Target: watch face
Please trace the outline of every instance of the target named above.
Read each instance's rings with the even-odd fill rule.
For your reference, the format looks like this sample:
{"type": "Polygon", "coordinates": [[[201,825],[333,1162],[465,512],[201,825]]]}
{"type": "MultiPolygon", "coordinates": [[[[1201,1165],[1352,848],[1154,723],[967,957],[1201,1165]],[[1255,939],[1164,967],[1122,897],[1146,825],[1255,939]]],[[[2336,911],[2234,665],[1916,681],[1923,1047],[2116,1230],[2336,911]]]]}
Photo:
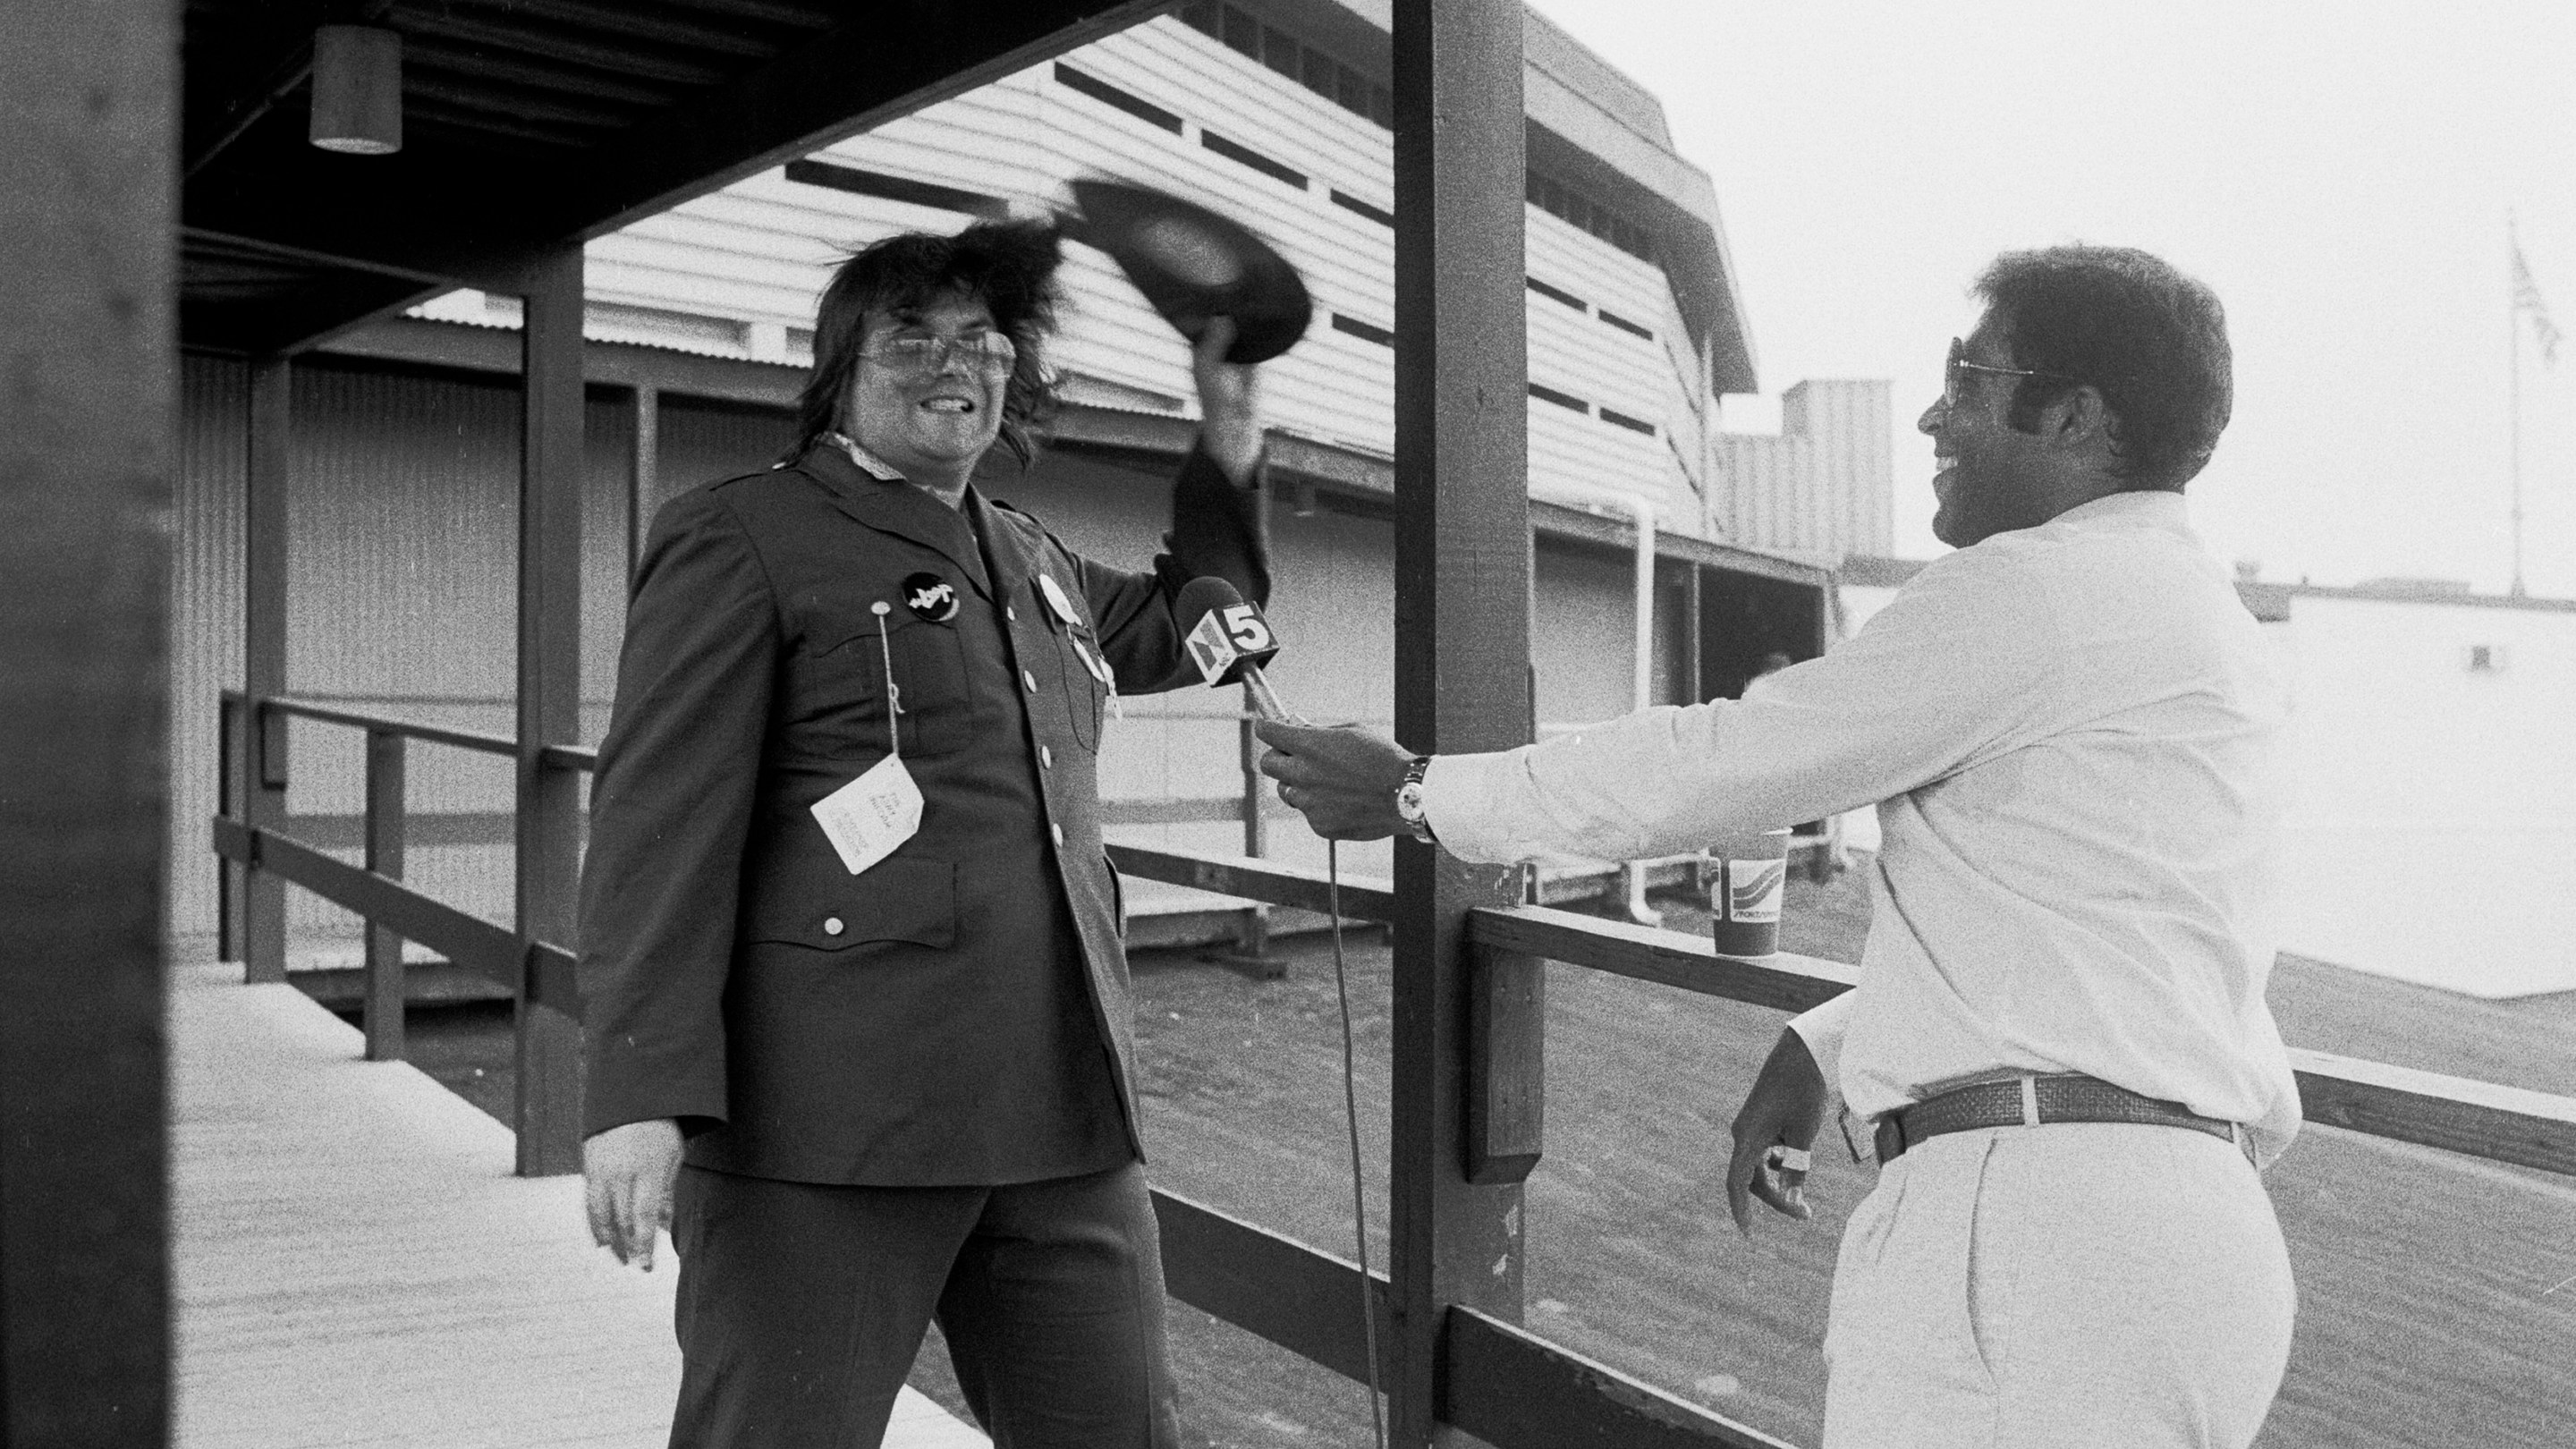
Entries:
{"type": "Polygon", "coordinates": [[[1396,809],[1399,817],[1408,823],[1419,822],[1423,813],[1423,786],[1418,782],[1407,782],[1398,791],[1396,797],[1396,809]]]}

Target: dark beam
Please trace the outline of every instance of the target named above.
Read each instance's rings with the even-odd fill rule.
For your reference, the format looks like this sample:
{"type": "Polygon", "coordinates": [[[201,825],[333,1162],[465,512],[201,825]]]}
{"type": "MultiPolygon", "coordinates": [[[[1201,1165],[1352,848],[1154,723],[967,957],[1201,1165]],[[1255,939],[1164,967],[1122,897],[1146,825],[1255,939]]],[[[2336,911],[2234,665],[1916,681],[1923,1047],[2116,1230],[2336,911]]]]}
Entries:
{"type": "Polygon", "coordinates": [[[339,271],[313,273],[291,288],[238,296],[222,302],[194,298],[183,302],[182,326],[190,348],[257,358],[304,351],[344,331],[400,312],[453,288],[454,283],[425,284],[376,274],[339,271]]]}
{"type": "MultiPolygon", "coordinates": [[[[744,34],[741,27],[721,24],[703,25],[656,16],[623,3],[586,4],[576,0],[462,0],[462,7],[502,13],[521,26],[530,20],[553,22],[584,33],[604,32],[658,48],[698,54],[729,54],[751,59],[767,55],[769,47],[764,39],[744,34]]],[[[456,0],[451,0],[446,9],[460,8],[456,0]]]]}
{"type": "Polygon", "coordinates": [[[523,284],[523,413],[518,563],[516,917],[525,970],[517,1010],[517,1171],[530,1177],[580,1170],[579,1021],[538,996],[539,946],[574,943],[582,808],[578,774],[547,759],[547,748],[579,743],[581,518],[585,475],[582,359],[583,255],[577,246],[560,249],[528,272],[523,284]]]}
{"type": "MultiPolygon", "coordinates": [[[[1422,752],[1494,750],[1527,742],[1529,719],[1522,25],[1518,0],[1397,0],[1393,14],[1396,251],[1395,686],[1397,737],[1422,752]]],[[[1471,1184],[1467,1104],[1472,1030],[1502,1042],[1535,1040],[1535,1033],[1496,1015],[1536,1009],[1536,961],[1496,961],[1479,980],[1463,932],[1470,907],[1509,904],[1517,871],[1465,865],[1428,846],[1396,845],[1390,1236],[1397,1371],[1389,1387],[1394,1444],[1409,1449],[1432,1444],[1439,1405],[1443,1324],[1450,1304],[1472,1305],[1516,1322],[1524,1272],[1520,1187],[1471,1184]]],[[[1535,1073],[1535,1059],[1484,1062],[1487,1078],[1535,1073]]]]}
{"type": "Polygon", "coordinates": [[[726,72],[659,48],[602,44],[581,38],[535,31],[439,9],[426,9],[403,16],[404,31],[449,41],[465,53],[530,56],[597,74],[649,80],[670,86],[693,89],[720,83],[726,72]]]}
{"type": "MultiPolygon", "coordinates": [[[[1823,562],[1777,555],[1658,529],[1655,550],[1660,557],[1822,589],[1833,583],[1834,569],[1823,562]]],[[[1636,531],[1633,520],[1623,515],[1607,515],[1534,497],[1527,503],[1531,526],[1549,537],[1632,558],[1636,531]]]]}
{"type": "Polygon", "coordinates": [[[1036,62],[1119,31],[1168,7],[1167,0],[955,0],[940,5],[913,1],[871,7],[695,105],[655,117],[585,166],[553,215],[558,234],[599,235],[860,131],[976,88],[1036,62]]]}
{"type": "MultiPolygon", "coordinates": [[[[311,844],[273,832],[252,830],[220,817],[209,824],[212,850],[225,859],[251,864],[388,929],[407,940],[420,942],[462,969],[506,987],[518,978],[521,953],[514,933],[324,852],[311,844]]],[[[578,1011],[578,994],[548,996],[568,1010],[578,1011]]]]}
{"type": "Polygon", "coordinates": [[[163,1445],[170,1426],[162,943],[167,797],[167,588],[178,410],[171,309],[176,4],[28,0],[0,11],[0,351],[0,689],[0,870],[0,959],[9,999],[0,1011],[0,1444],[105,1449],[163,1445]]]}
{"type": "Polygon", "coordinates": [[[412,106],[423,100],[445,103],[450,109],[470,115],[517,119],[603,135],[624,127],[632,117],[632,107],[611,102],[591,102],[533,93],[532,89],[512,84],[495,84],[469,76],[462,77],[416,70],[405,78],[405,105],[412,106]]]}
{"type": "MultiPolygon", "coordinates": [[[[370,730],[366,737],[362,865],[367,873],[399,881],[405,869],[407,739],[395,732],[370,730]]],[[[402,936],[382,922],[368,922],[365,932],[364,951],[365,988],[361,1012],[367,1061],[399,1061],[405,1056],[405,992],[402,936]]]]}
{"type": "Polygon", "coordinates": [[[446,75],[460,80],[493,81],[638,106],[654,107],[671,103],[680,93],[678,86],[648,84],[617,73],[591,67],[516,56],[486,47],[460,44],[441,36],[406,35],[404,54],[405,72],[412,83],[429,76],[446,75]]]}
{"type": "MultiPolygon", "coordinates": [[[[583,374],[590,383],[624,387],[649,387],[665,395],[792,410],[805,379],[805,369],[791,365],[709,357],[626,343],[588,342],[584,348],[583,374]]],[[[522,364],[519,335],[509,331],[395,317],[343,332],[321,347],[326,354],[480,373],[518,375],[522,364]]]]}
{"type": "MultiPolygon", "coordinates": [[[[1113,842],[1104,847],[1117,869],[1127,875],[1327,914],[1333,899],[1326,871],[1269,861],[1228,859],[1113,842]]],[[[1385,921],[1395,919],[1396,897],[1381,882],[1344,876],[1339,886],[1339,903],[1346,920],[1385,921]]]]}
{"type": "MultiPolygon", "coordinates": [[[[286,691],[292,367],[284,357],[268,357],[254,364],[249,373],[244,538],[244,693],[250,702],[244,721],[243,824],[252,829],[278,829],[286,817],[289,761],[285,717],[261,707],[261,702],[286,691]]],[[[248,982],[275,983],[285,980],[285,884],[272,874],[252,869],[245,882],[242,948],[248,982]]]]}
{"type": "Polygon", "coordinates": [[[1242,1219],[1161,1189],[1152,1193],[1160,1230],[1163,1267],[1168,1294],[1353,1380],[1365,1380],[1367,1332],[1362,1321],[1363,1306],[1376,1317],[1382,1367],[1387,1365],[1392,1343],[1384,1275],[1371,1273],[1365,1294],[1358,1265],[1242,1219]]]}
{"type": "Polygon", "coordinates": [[[208,26],[188,38],[183,177],[190,176],[212,162],[310,76],[312,32],[322,10],[317,0],[292,1],[225,17],[228,23],[208,26]]]}
{"type": "Polygon", "coordinates": [[[1494,1449],[1794,1449],[1788,1442],[1727,1419],[1640,1380],[1487,1315],[1464,1309],[1452,1313],[1446,1351],[1449,1421],[1494,1449]]]}
{"type": "Polygon", "coordinates": [[[1481,947],[1524,954],[1699,993],[1796,1013],[1824,1003],[1857,984],[1857,967],[1786,953],[1751,959],[1718,955],[1706,934],[1693,935],[1538,906],[1519,906],[1508,909],[1474,911],[1467,926],[1470,939],[1481,947]]]}

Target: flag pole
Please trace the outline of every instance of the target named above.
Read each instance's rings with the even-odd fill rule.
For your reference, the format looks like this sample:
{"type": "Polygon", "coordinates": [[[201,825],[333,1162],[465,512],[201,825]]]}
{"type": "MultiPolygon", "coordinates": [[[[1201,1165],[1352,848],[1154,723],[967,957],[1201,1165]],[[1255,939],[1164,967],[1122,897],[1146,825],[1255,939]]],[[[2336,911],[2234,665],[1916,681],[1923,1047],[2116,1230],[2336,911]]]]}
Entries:
{"type": "Polygon", "coordinates": [[[2511,491],[2512,567],[2509,597],[2520,598],[2526,594],[2523,572],[2523,507],[2520,453],[2519,321],[2520,305],[2516,267],[2519,261],[2518,241],[2513,214],[2508,211],[2508,231],[2509,476],[2511,491]]]}

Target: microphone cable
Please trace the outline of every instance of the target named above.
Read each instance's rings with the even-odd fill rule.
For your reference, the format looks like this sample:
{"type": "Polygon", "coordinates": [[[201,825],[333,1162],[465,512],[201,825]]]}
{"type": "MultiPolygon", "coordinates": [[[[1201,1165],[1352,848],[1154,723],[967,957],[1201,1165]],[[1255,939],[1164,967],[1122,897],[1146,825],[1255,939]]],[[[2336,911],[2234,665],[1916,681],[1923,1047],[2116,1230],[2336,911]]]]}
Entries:
{"type": "Polygon", "coordinates": [[[1369,1271],[1369,1246],[1356,1096],[1354,1031],[1347,980],[1342,917],[1339,906],[1338,840],[1327,838],[1328,898],[1334,972],[1341,1027],[1342,1067],[1364,1334],[1366,1377],[1375,1449],[1386,1449],[1387,1442],[1380,1384],[1374,1284],[1369,1271]]]}

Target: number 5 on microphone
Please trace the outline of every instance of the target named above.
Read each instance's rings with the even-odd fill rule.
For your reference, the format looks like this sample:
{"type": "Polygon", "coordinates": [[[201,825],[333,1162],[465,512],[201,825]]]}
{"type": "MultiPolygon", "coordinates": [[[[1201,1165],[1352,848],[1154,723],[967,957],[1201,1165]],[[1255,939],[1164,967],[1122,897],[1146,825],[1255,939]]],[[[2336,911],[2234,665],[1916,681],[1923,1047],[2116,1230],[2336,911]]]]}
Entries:
{"type": "Polygon", "coordinates": [[[1255,607],[1248,603],[1232,605],[1222,611],[1227,633],[1239,653],[1246,655],[1264,654],[1276,648],[1273,635],[1255,607]]]}

